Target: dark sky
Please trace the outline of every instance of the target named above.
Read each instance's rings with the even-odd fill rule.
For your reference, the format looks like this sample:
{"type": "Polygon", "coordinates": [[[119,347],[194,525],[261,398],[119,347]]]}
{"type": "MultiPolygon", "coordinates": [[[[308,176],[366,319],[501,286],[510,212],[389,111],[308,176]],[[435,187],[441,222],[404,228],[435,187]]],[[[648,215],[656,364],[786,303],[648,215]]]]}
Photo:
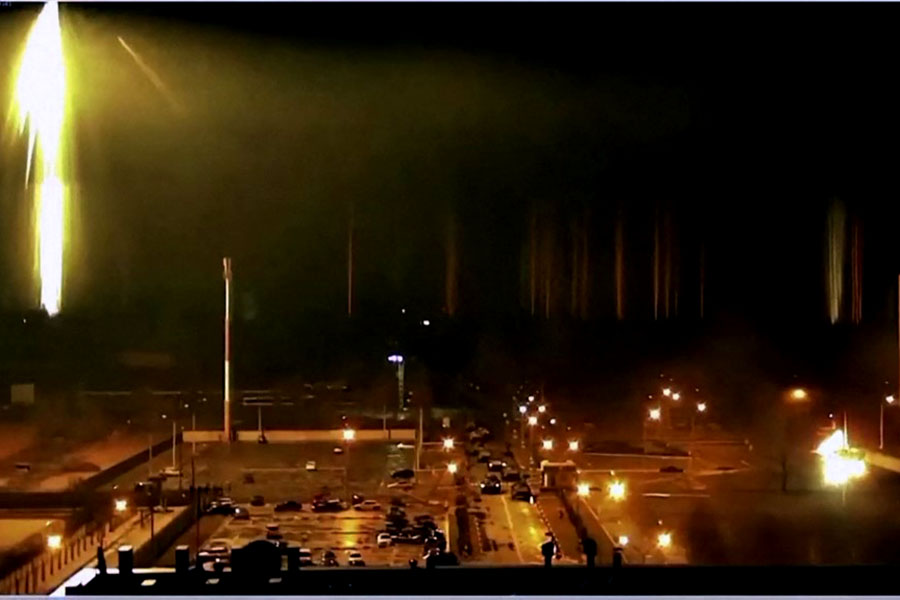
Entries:
{"type": "MultiPolygon", "coordinates": [[[[169,313],[215,310],[220,302],[220,256],[233,255],[241,310],[246,317],[344,310],[348,206],[356,207],[358,310],[409,305],[427,312],[442,309],[445,232],[450,214],[459,221],[460,311],[475,314],[514,314],[522,304],[521,268],[531,206],[544,206],[565,258],[569,221],[591,209],[592,315],[613,318],[613,215],[623,210],[628,317],[651,318],[652,216],[657,205],[671,212],[677,233],[683,315],[696,313],[698,249],[706,248],[707,309],[767,319],[825,319],[824,258],[827,206],[835,196],[863,223],[865,249],[863,310],[869,319],[888,318],[896,293],[897,158],[896,7],[888,4],[344,4],[122,4],[64,5],[62,12],[72,94],[73,222],[64,302],[73,310],[148,310],[169,313]],[[158,90],[118,42],[121,36],[160,77],[168,92],[158,90]]],[[[26,303],[29,269],[23,177],[24,144],[8,125],[3,131],[0,186],[1,306],[14,309],[26,303]]],[[[13,67],[34,9],[8,6],[0,14],[0,60],[13,67]]],[[[0,110],[9,112],[10,77],[4,77],[0,110]]]]}

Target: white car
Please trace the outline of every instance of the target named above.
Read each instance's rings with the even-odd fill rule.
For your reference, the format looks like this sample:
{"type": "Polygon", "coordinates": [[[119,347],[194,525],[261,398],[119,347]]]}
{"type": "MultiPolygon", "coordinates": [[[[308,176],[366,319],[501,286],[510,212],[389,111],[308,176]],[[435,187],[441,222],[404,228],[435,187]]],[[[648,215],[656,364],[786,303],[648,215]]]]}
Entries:
{"type": "Polygon", "coordinates": [[[167,466],[162,470],[162,475],[166,477],[182,477],[182,471],[176,467],[167,466]]]}
{"type": "Polygon", "coordinates": [[[306,471],[311,471],[309,472],[315,471],[317,470],[317,466],[315,461],[309,460],[311,461],[307,461],[306,466],[305,464],[306,471]]]}
{"type": "Polygon", "coordinates": [[[402,442],[398,443],[396,447],[399,449],[413,449],[416,447],[412,444],[410,444],[402,442]]]}
{"type": "Polygon", "coordinates": [[[386,532],[382,532],[377,535],[376,542],[378,548],[385,548],[390,546],[392,542],[392,539],[390,534],[386,532]]]}
{"type": "Polygon", "coordinates": [[[353,508],[358,511],[381,511],[381,506],[378,502],[374,500],[368,499],[354,505],[353,508]]]}

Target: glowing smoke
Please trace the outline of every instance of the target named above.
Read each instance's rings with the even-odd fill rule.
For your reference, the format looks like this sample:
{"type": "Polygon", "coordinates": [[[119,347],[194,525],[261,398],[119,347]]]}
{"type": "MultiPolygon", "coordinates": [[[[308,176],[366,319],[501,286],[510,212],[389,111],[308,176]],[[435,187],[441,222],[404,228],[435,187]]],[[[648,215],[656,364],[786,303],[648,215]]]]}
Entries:
{"type": "Polygon", "coordinates": [[[843,294],[846,219],[843,205],[836,199],[831,205],[828,215],[828,221],[826,269],[827,300],[829,317],[832,324],[836,323],[841,317],[841,313],[843,294]]]}
{"type": "Polygon", "coordinates": [[[26,169],[26,188],[33,169],[35,186],[36,241],[38,270],[40,276],[40,304],[52,315],[59,311],[61,302],[63,246],[65,220],[65,187],[61,177],[61,152],[65,107],[65,75],[58,7],[54,1],[45,5],[28,37],[15,87],[15,100],[21,133],[28,129],[29,142],[26,169]]]}

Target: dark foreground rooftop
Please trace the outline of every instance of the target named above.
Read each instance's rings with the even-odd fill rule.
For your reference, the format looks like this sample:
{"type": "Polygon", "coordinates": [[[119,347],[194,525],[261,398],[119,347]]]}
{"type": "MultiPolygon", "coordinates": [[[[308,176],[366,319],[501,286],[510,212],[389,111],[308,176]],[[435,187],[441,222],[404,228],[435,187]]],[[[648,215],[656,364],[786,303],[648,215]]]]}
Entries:
{"type": "Polygon", "coordinates": [[[438,595],[577,595],[581,594],[670,595],[729,595],[740,594],[783,595],[787,594],[864,595],[896,593],[896,569],[889,566],[808,567],[729,567],[627,566],[601,567],[564,566],[547,568],[536,566],[507,567],[473,566],[405,569],[357,568],[313,568],[269,574],[225,572],[217,574],[191,569],[180,572],[170,569],[135,570],[131,575],[115,573],[95,576],[84,585],[66,588],[66,595],[349,595],[433,596],[438,595]]]}

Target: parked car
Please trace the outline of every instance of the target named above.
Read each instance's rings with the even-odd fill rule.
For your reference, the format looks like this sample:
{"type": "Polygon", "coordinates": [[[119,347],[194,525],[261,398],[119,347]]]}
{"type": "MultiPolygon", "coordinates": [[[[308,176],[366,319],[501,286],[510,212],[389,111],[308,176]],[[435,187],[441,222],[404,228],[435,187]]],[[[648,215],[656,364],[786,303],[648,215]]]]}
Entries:
{"type": "Polygon", "coordinates": [[[346,504],[338,499],[325,499],[323,500],[317,500],[313,502],[313,512],[338,512],[346,509],[346,504]]]}
{"type": "Polygon", "coordinates": [[[395,496],[391,498],[390,505],[398,507],[402,507],[407,506],[405,502],[402,498],[398,496],[395,496]]]}
{"type": "Polygon", "coordinates": [[[481,450],[478,455],[478,463],[488,463],[491,459],[491,455],[489,451],[485,450],[481,450]]]}
{"type": "Polygon", "coordinates": [[[365,562],[360,552],[358,551],[353,551],[349,553],[348,562],[349,566],[365,566],[365,562]]]}
{"type": "Polygon", "coordinates": [[[381,505],[377,501],[369,499],[371,500],[365,500],[359,503],[354,505],[353,508],[358,511],[381,511],[381,505]]]}
{"type": "Polygon", "coordinates": [[[414,544],[421,543],[423,539],[423,536],[412,528],[405,528],[393,537],[394,543],[407,543],[414,544]]]}
{"type": "Polygon", "coordinates": [[[358,504],[364,501],[365,499],[363,496],[357,493],[353,493],[351,497],[351,502],[353,505],[358,504]]]}
{"type": "Polygon", "coordinates": [[[411,479],[415,477],[415,472],[411,469],[401,469],[396,471],[392,473],[391,477],[395,479],[411,479]]]}
{"type": "Polygon", "coordinates": [[[511,491],[511,496],[513,500],[521,500],[531,502],[533,501],[534,495],[529,485],[524,483],[514,485],[511,491]]]}
{"type": "Polygon", "coordinates": [[[421,524],[425,522],[434,522],[434,517],[429,514],[422,514],[414,517],[413,521],[418,524],[421,524]]]}
{"type": "Polygon", "coordinates": [[[343,448],[339,446],[335,446],[334,448],[333,446],[333,454],[339,455],[344,453],[344,449],[343,448]]]}
{"type": "Polygon", "coordinates": [[[265,505],[265,501],[263,496],[261,495],[254,495],[252,499],[251,500],[251,506],[258,507],[263,506],[265,505]]]}
{"type": "Polygon", "coordinates": [[[679,473],[683,472],[683,469],[674,465],[668,465],[668,466],[660,468],[660,472],[667,473],[679,473]]]}
{"type": "Polygon", "coordinates": [[[339,566],[336,556],[334,552],[330,550],[326,550],[323,554],[322,561],[322,565],[326,567],[335,567],[339,566]]]}
{"type": "Polygon", "coordinates": [[[314,563],[311,550],[308,548],[300,548],[298,552],[299,564],[301,567],[306,566],[314,566],[314,563]]]}
{"type": "Polygon", "coordinates": [[[206,510],[207,514],[233,515],[236,507],[230,499],[219,499],[210,503],[206,510]]]}
{"type": "Polygon", "coordinates": [[[377,547],[382,548],[386,548],[392,544],[392,538],[390,533],[384,532],[380,532],[376,537],[376,541],[377,547]]]}
{"type": "Polygon", "coordinates": [[[309,460],[311,461],[307,461],[305,467],[306,471],[310,472],[315,471],[317,470],[317,466],[315,461],[309,460]]]}
{"type": "Polygon", "coordinates": [[[516,470],[509,470],[505,472],[501,476],[502,481],[511,482],[516,482],[521,480],[521,474],[516,470]]]}
{"type": "Polygon", "coordinates": [[[234,520],[249,520],[250,517],[249,512],[246,507],[240,506],[235,506],[232,514],[234,520]]]}
{"type": "Polygon", "coordinates": [[[273,512],[297,512],[302,510],[302,505],[299,501],[289,500],[288,501],[282,502],[276,505],[273,512]]]}
{"type": "Polygon", "coordinates": [[[273,540],[279,540],[283,537],[280,531],[280,527],[278,523],[271,523],[266,525],[266,539],[273,540]]]}

